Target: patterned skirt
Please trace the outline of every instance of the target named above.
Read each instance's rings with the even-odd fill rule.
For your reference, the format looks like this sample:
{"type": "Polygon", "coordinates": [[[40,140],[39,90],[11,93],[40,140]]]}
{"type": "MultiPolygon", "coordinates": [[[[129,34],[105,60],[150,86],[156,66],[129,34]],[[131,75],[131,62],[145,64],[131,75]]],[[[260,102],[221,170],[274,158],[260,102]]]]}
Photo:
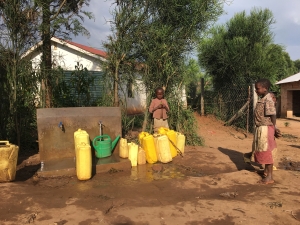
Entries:
{"type": "Polygon", "coordinates": [[[277,147],[274,134],[275,130],[274,126],[261,126],[256,128],[252,147],[252,151],[254,158],[255,162],[259,163],[260,164],[273,164],[274,162],[274,158],[273,156],[277,149],[277,147]]]}

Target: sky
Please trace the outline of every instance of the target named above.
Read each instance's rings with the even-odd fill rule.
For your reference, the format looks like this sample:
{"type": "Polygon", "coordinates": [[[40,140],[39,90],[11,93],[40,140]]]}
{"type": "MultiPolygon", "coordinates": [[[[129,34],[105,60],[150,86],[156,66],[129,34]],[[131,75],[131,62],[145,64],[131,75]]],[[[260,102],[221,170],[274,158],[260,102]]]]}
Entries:
{"type": "MultiPolygon", "coordinates": [[[[247,14],[255,7],[263,9],[268,8],[273,12],[273,15],[276,22],[271,28],[274,34],[274,42],[283,46],[289,54],[292,60],[300,59],[300,0],[226,0],[224,7],[224,14],[222,14],[216,24],[224,24],[237,13],[245,10],[247,14]]],[[[74,42],[100,49],[102,49],[102,43],[107,40],[107,36],[111,33],[109,21],[112,19],[111,12],[114,7],[113,0],[91,0],[89,7],[84,8],[86,11],[93,12],[95,19],[91,20],[86,19],[84,22],[84,26],[88,29],[91,35],[90,38],[79,36],[72,38],[74,42]]]]}

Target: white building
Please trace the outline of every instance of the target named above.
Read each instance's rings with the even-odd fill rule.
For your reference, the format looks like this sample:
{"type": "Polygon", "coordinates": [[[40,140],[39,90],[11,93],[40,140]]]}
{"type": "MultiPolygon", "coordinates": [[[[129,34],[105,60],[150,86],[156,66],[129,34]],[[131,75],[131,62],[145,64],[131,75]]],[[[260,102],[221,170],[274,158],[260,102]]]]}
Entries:
{"type": "MultiPolygon", "coordinates": [[[[73,42],[69,41],[64,41],[54,37],[51,39],[52,57],[52,62],[55,67],[60,67],[67,73],[75,70],[75,65],[81,65],[85,68],[91,73],[95,76],[102,77],[102,70],[100,62],[106,60],[106,52],[97,49],[73,42]]],[[[129,114],[136,114],[143,113],[146,109],[146,96],[145,92],[135,90],[134,85],[132,88],[132,95],[127,96],[127,109],[129,114]]],[[[28,58],[32,61],[32,65],[34,69],[38,70],[41,62],[42,52],[38,49],[42,45],[42,41],[35,46],[28,50],[23,56],[23,58],[28,58]]],[[[140,81],[137,81],[139,88],[139,90],[143,89],[140,81]]],[[[102,94],[98,90],[98,94],[102,94]]],[[[120,93],[121,96],[125,94],[120,93]]]]}

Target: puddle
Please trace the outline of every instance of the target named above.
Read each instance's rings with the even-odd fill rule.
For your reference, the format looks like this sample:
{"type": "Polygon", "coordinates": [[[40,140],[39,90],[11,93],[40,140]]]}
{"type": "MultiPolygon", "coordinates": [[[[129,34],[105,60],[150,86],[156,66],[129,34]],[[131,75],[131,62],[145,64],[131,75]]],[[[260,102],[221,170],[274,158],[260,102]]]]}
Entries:
{"type": "MultiPolygon", "coordinates": [[[[154,164],[149,164],[139,165],[135,167],[132,167],[130,171],[125,171],[118,169],[114,169],[112,164],[111,168],[103,173],[95,174],[91,180],[83,181],[78,181],[75,176],[56,178],[54,184],[52,179],[42,179],[39,181],[39,185],[50,186],[55,184],[55,187],[61,187],[67,185],[74,186],[75,189],[80,192],[86,192],[92,187],[102,188],[106,188],[111,186],[120,185],[121,182],[124,185],[133,185],[137,182],[144,182],[146,183],[158,180],[181,179],[188,177],[201,177],[206,175],[201,172],[201,169],[193,168],[186,165],[178,164],[171,162],[166,164],[158,162],[154,164]],[[100,177],[100,179],[96,178],[100,177]]],[[[44,167],[44,172],[49,171],[68,168],[73,167],[74,169],[75,165],[74,158],[70,158],[57,161],[49,161],[45,162],[44,167]]],[[[101,159],[93,162],[94,165],[104,164],[108,164],[117,162],[116,157],[111,157],[107,158],[101,159]]]]}
{"type": "Polygon", "coordinates": [[[199,172],[192,168],[181,165],[176,165],[171,163],[165,164],[155,163],[157,164],[151,164],[139,165],[135,167],[132,167],[131,172],[130,178],[133,180],[137,181],[141,181],[150,182],[154,180],[171,179],[178,179],[189,176],[194,176],[199,177],[204,175],[200,173],[199,172]]]}

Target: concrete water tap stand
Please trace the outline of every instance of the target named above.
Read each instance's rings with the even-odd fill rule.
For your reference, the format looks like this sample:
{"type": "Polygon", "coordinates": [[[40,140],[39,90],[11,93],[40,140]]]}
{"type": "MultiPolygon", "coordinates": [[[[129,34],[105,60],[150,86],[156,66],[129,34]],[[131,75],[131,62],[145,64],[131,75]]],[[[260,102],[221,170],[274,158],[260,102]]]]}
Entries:
{"type": "MultiPolygon", "coordinates": [[[[113,141],[122,132],[121,125],[121,111],[119,107],[72,107],[68,108],[51,108],[37,109],[37,116],[38,136],[40,160],[44,163],[44,168],[38,171],[38,176],[44,177],[65,176],[76,176],[75,159],[74,132],[79,129],[86,130],[90,137],[91,142],[97,136],[99,136],[99,121],[103,122],[102,133],[110,136],[113,141]]],[[[127,159],[121,159],[119,156],[119,142],[113,152],[112,156],[106,158],[98,159],[94,156],[94,150],[92,146],[93,164],[93,173],[100,173],[109,171],[111,168],[119,170],[131,170],[131,162],[127,159]]]]}

